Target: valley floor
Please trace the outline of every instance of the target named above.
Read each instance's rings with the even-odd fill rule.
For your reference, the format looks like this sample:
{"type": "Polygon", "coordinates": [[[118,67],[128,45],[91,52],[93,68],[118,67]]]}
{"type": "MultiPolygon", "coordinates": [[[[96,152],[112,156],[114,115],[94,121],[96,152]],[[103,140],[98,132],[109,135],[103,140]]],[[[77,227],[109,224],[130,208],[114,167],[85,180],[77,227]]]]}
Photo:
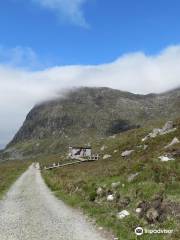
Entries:
{"type": "Polygon", "coordinates": [[[46,186],[41,176],[38,166],[33,164],[29,168],[15,183],[0,203],[0,240],[51,240],[49,239],[57,240],[86,240],[84,239],[93,240],[105,240],[92,224],[79,212],[67,206],[61,201],[56,198],[46,186]]]}

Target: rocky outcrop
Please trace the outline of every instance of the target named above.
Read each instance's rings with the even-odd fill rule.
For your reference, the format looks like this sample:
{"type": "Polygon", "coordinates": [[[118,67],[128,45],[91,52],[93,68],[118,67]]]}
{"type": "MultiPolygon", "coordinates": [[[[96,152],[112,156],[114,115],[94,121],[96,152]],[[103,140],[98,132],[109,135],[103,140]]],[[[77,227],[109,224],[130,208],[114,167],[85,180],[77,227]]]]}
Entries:
{"type": "MultiPolygon", "coordinates": [[[[91,134],[98,137],[110,136],[139,126],[150,120],[154,120],[162,118],[174,118],[178,113],[180,106],[180,89],[158,95],[154,94],[146,95],[139,95],[106,88],[81,88],[70,91],[62,98],[57,99],[40,104],[34,107],[27,116],[23,125],[8,146],[11,146],[21,142],[39,140],[51,138],[51,142],[54,139],[59,139],[60,142],[67,142],[71,144],[73,138],[76,138],[76,142],[84,142],[84,139],[88,139],[91,134]]],[[[163,130],[164,131],[171,127],[169,123],[163,130]]],[[[155,130],[153,134],[156,135],[159,130],[155,130]]]]}

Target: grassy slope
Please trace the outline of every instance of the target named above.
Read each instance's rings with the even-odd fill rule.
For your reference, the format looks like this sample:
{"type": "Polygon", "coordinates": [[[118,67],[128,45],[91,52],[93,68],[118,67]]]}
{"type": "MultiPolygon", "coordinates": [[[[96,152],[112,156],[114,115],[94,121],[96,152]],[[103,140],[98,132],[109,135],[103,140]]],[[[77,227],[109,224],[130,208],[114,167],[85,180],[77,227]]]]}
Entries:
{"type": "Polygon", "coordinates": [[[25,171],[29,164],[29,162],[21,161],[3,161],[5,162],[0,162],[0,200],[4,194],[9,188],[14,181],[25,171]]]}
{"type": "MultiPolygon", "coordinates": [[[[136,239],[134,232],[135,227],[140,226],[150,229],[156,229],[160,228],[164,229],[174,229],[175,231],[172,236],[160,234],[149,235],[145,234],[139,238],[148,240],[155,239],[167,239],[176,240],[180,239],[179,231],[180,227],[178,220],[175,216],[168,215],[165,221],[161,223],[157,223],[151,227],[145,220],[138,217],[135,211],[138,203],[143,200],[151,201],[156,194],[163,193],[165,201],[180,203],[180,172],[179,157],[174,161],[166,162],[162,162],[157,158],[165,152],[164,146],[168,144],[176,135],[180,140],[180,121],[178,121],[178,131],[163,136],[159,136],[153,139],[147,141],[148,146],[147,150],[143,150],[135,146],[142,144],[141,139],[152,130],[152,126],[147,128],[128,131],[113,138],[102,139],[93,143],[92,144],[94,151],[103,154],[112,154],[111,158],[105,160],[101,159],[97,162],[92,162],[74,166],[70,166],[50,171],[44,171],[43,175],[48,185],[58,196],[69,204],[73,206],[82,208],[86,213],[95,218],[98,224],[112,231],[122,240],[129,240],[136,239]],[[118,203],[108,203],[104,197],[98,201],[91,201],[96,194],[96,188],[103,185],[107,189],[111,190],[111,183],[121,181],[121,185],[116,190],[120,195],[120,201],[129,198],[130,202],[128,206],[124,208],[119,207],[118,203]],[[116,215],[118,210],[127,209],[131,215],[121,220],[117,220],[116,215]],[[135,149],[136,151],[128,158],[121,158],[121,152],[128,149],[135,149]],[[140,174],[131,182],[128,182],[128,176],[137,172],[140,174]],[[107,147],[103,152],[99,149],[104,145],[107,147]]],[[[57,161],[58,157],[55,158],[51,157],[49,161],[57,161]]],[[[175,147],[179,149],[180,143],[175,147]]],[[[47,163],[49,158],[46,158],[47,163]]]]}

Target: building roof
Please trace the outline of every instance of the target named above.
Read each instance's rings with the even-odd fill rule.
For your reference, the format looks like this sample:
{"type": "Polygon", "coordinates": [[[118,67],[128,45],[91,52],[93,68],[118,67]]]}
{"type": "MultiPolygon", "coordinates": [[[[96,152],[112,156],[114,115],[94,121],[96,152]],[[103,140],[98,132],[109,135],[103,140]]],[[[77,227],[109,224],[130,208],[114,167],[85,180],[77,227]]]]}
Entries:
{"type": "Polygon", "coordinates": [[[79,149],[92,149],[92,147],[88,146],[87,147],[77,146],[70,146],[70,148],[79,149]]]}

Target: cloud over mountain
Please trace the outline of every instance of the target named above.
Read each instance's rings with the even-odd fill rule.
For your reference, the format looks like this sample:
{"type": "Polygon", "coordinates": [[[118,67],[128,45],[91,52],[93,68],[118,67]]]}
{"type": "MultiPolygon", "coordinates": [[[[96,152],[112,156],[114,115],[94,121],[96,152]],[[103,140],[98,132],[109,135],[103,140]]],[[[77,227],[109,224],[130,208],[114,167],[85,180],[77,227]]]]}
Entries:
{"type": "Polygon", "coordinates": [[[156,55],[148,56],[141,52],[131,53],[126,54],[120,57],[116,60],[110,63],[98,65],[93,65],[85,66],[81,65],[71,66],[57,66],[39,71],[24,70],[19,68],[13,67],[6,62],[6,64],[0,63],[0,104],[1,116],[0,135],[3,136],[4,143],[7,143],[21,124],[26,114],[33,105],[40,101],[48,99],[57,95],[59,91],[67,88],[83,86],[104,86],[132,92],[144,94],[153,92],[158,93],[180,86],[180,46],[171,46],[156,55]]]}

